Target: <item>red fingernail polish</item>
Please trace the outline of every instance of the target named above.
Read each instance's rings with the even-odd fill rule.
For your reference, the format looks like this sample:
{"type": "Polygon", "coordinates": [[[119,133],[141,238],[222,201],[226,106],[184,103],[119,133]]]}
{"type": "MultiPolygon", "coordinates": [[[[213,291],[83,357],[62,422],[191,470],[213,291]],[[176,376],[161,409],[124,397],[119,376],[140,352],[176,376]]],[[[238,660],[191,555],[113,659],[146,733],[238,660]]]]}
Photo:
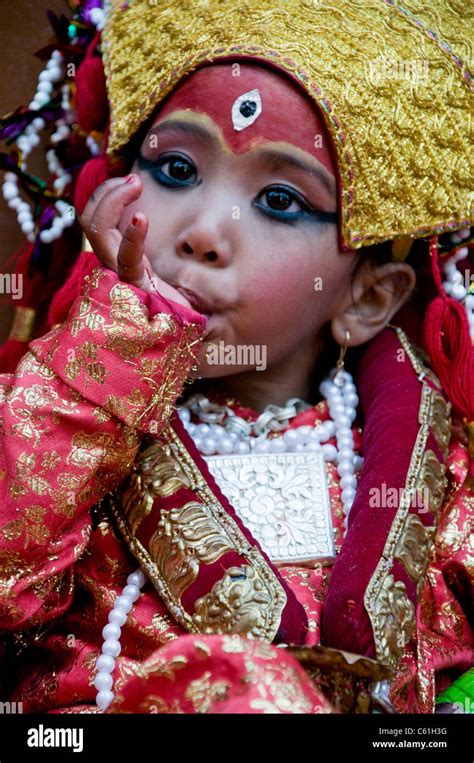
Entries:
{"type": "Polygon", "coordinates": [[[141,222],[139,218],[135,215],[132,218],[132,224],[135,226],[139,226],[141,222]]]}
{"type": "Polygon", "coordinates": [[[126,177],[126,181],[125,182],[129,184],[133,183],[135,180],[135,175],[133,174],[131,174],[126,177]]]}

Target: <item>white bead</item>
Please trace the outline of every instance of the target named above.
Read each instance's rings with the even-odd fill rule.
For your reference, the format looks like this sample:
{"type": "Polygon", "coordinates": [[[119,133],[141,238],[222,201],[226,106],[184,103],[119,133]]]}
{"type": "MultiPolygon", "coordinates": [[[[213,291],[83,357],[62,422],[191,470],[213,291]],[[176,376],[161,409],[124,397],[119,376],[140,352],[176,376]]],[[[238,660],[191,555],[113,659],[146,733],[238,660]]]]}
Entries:
{"type": "Polygon", "coordinates": [[[351,461],[353,458],[354,454],[352,449],[348,447],[343,447],[338,450],[338,462],[340,463],[344,461],[351,461]]]}
{"type": "Polygon", "coordinates": [[[364,461],[363,457],[357,455],[355,456],[354,457],[354,462],[353,460],[355,470],[359,470],[362,468],[364,461]]]}
{"type": "Polygon", "coordinates": [[[38,80],[39,82],[50,81],[50,73],[49,69],[44,69],[39,75],[38,80]]]}
{"type": "Polygon", "coordinates": [[[465,305],[466,309],[470,310],[474,310],[474,294],[467,294],[465,302],[465,305]]]}
{"type": "Polygon", "coordinates": [[[42,231],[41,230],[39,237],[41,242],[45,244],[49,244],[50,243],[54,240],[51,231],[51,229],[46,229],[42,231]]]}
{"type": "Polygon", "coordinates": [[[460,301],[464,299],[467,293],[465,287],[460,283],[455,283],[453,287],[452,286],[452,290],[451,294],[455,299],[460,301]]]}
{"type": "Polygon", "coordinates": [[[353,475],[346,475],[341,478],[340,483],[340,484],[343,490],[344,489],[350,487],[355,488],[357,485],[357,480],[355,476],[353,475]]]}
{"type": "Polygon", "coordinates": [[[345,407],[343,403],[341,402],[337,402],[332,406],[331,410],[331,414],[334,420],[337,422],[337,418],[345,414],[345,407]]]}
{"type": "Polygon", "coordinates": [[[279,437],[276,437],[269,440],[269,446],[270,452],[275,453],[281,453],[285,452],[286,448],[283,438],[279,437]]]}
{"type": "Polygon", "coordinates": [[[115,658],[120,654],[121,650],[121,645],[119,641],[115,639],[108,639],[103,642],[102,648],[102,653],[111,656],[115,658]]]}
{"type": "Polygon", "coordinates": [[[17,209],[19,205],[21,202],[21,200],[19,196],[12,198],[8,200],[8,206],[13,209],[17,209]]]}
{"type": "Polygon", "coordinates": [[[467,247],[461,247],[456,253],[454,257],[456,261],[456,262],[461,260],[468,256],[469,252],[469,248],[467,247]]]}
{"type": "Polygon", "coordinates": [[[203,438],[201,445],[201,452],[205,455],[213,455],[216,451],[216,441],[214,437],[208,436],[203,438]]]}
{"type": "Polygon", "coordinates": [[[28,108],[33,111],[38,110],[39,110],[40,106],[41,105],[34,100],[29,104],[28,108]]]}
{"type": "Polygon", "coordinates": [[[305,444],[301,442],[297,442],[295,446],[293,448],[293,452],[300,453],[305,452],[306,450],[306,446],[305,444]]]}
{"type": "Polygon", "coordinates": [[[103,672],[99,672],[95,677],[94,682],[94,686],[99,692],[103,690],[111,690],[113,685],[113,679],[110,673],[103,672]]]}
{"type": "Polygon", "coordinates": [[[96,666],[99,672],[112,673],[115,667],[115,662],[114,658],[109,655],[101,654],[97,660],[96,666]]]}
{"type": "Polygon", "coordinates": [[[61,68],[57,66],[53,65],[53,66],[49,67],[50,79],[52,83],[57,82],[63,78],[63,72],[61,68]]]}
{"type": "Polygon", "coordinates": [[[6,201],[7,200],[14,198],[18,196],[18,185],[13,182],[5,182],[3,185],[3,195],[6,201]]]}
{"type": "Polygon", "coordinates": [[[310,442],[306,444],[305,448],[307,452],[320,453],[322,449],[320,444],[318,442],[314,441],[310,441],[310,442]]]}
{"type": "Polygon", "coordinates": [[[34,101],[37,103],[41,106],[45,104],[50,100],[49,96],[45,93],[41,92],[37,92],[34,97],[34,101]]]}
{"type": "Polygon", "coordinates": [[[250,449],[250,447],[249,443],[241,440],[240,440],[234,444],[234,448],[233,450],[234,454],[243,455],[249,453],[250,449]]]}
{"type": "Polygon", "coordinates": [[[134,585],[140,588],[142,587],[146,581],[146,576],[141,570],[137,570],[129,575],[127,578],[127,585],[134,585]]]}
{"type": "Polygon", "coordinates": [[[359,398],[357,394],[352,392],[345,396],[345,398],[346,404],[350,407],[356,408],[359,403],[359,398]]]}
{"type": "Polygon", "coordinates": [[[96,698],[96,702],[98,706],[102,711],[106,710],[114,698],[114,694],[109,690],[103,690],[98,693],[96,698]]]}
{"type": "Polygon", "coordinates": [[[45,79],[44,79],[38,83],[36,93],[38,93],[42,92],[46,94],[50,94],[53,90],[53,86],[51,82],[45,79]]]}
{"type": "Polygon", "coordinates": [[[344,503],[345,503],[349,502],[354,499],[355,495],[355,491],[354,488],[349,487],[344,489],[341,494],[342,499],[344,503]]]}
{"type": "Polygon", "coordinates": [[[17,144],[18,148],[22,151],[29,150],[30,146],[29,138],[24,135],[23,135],[18,138],[17,144]]]}
{"type": "Polygon", "coordinates": [[[354,473],[354,466],[353,464],[349,462],[344,461],[340,463],[339,463],[337,467],[337,471],[340,476],[351,475],[354,473]]]}
{"type": "Polygon", "coordinates": [[[323,454],[326,461],[333,461],[336,459],[337,455],[337,450],[335,446],[330,444],[326,444],[322,446],[322,448],[323,454]]]}
{"type": "Polygon", "coordinates": [[[32,233],[34,230],[34,225],[33,221],[26,221],[21,224],[21,229],[24,234],[32,233]]]}
{"type": "Polygon", "coordinates": [[[5,182],[11,182],[17,184],[18,180],[18,179],[15,173],[8,171],[10,172],[6,172],[4,178],[5,182]]]}
{"type": "Polygon", "coordinates": [[[309,442],[310,437],[313,431],[313,427],[307,425],[303,425],[303,426],[298,427],[296,431],[297,431],[299,437],[299,441],[303,443],[309,442]]]}
{"type": "Polygon", "coordinates": [[[43,118],[39,117],[36,117],[33,121],[32,123],[36,129],[38,131],[39,131],[43,130],[46,126],[46,122],[43,118]]]}
{"type": "Polygon", "coordinates": [[[127,614],[122,610],[120,610],[113,608],[109,614],[108,619],[110,623],[114,623],[120,626],[124,625],[127,619],[127,614]]]}
{"type": "Polygon", "coordinates": [[[182,407],[178,409],[178,415],[180,419],[183,423],[186,423],[190,422],[191,416],[191,414],[188,408],[182,407]]]}
{"type": "Polygon", "coordinates": [[[113,623],[107,623],[102,630],[102,635],[105,640],[110,639],[114,639],[119,640],[121,633],[121,628],[117,624],[113,623]]]}
{"type": "Polygon", "coordinates": [[[137,585],[129,584],[123,589],[122,594],[132,602],[137,601],[140,596],[140,589],[137,585]]]}
{"type": "Polygon", "coordinates": [[[224,455],[231,454],[233,450],[234,446],[234,440],[227,436],[225,436],[220,438],[217,442],[217,453],[224,455]]]}
{"type": "Polygon", "coordinates": [[[17,214],[17,218],[18,222],[21,226],[24,222],[30,221],[32,220],[32,216],[30,210],[26,211],[27,210],[23,210],[17,214]]]}
{"type": "Polygon", "coordinates": [[[57,61],[61,62],[62,61],[64,57],[62,52],[58,50],[54,50],[51,55],[51,56],[50,60],[57,61]]]}
{"type": "Polygon", "coordinates": [[[335,419],[336,426],[338,429],[342,427],[350,427],[352,423],[350,416],[345,413],[343,414],[338,414],[334,417],[335,419]]]}
{"type": "Polygon", "coordinates": [[[37,135],[36,134],[32,134],[29,139],[31,147],[33,148],[39,144],[40,142],[40,137],[37,135]]]}
{"type": "Polygon", "coordinates": [[[132,608],[133,604],[129,598],[123,595],[117,597],[114,605],[114,609],[128,614],[132,608]]]}
{"type": "Polygon", "coordinates": [[[283,438],[285,445],[289,448],[296,446],[297,442],[299,441],[299,437],[297,433],[297,430],[293,429],[289,429],[283,434],[283,438]]]}
{"type": "Polygon", "coordinates": [[[198,435],[202,437],[206,436],[210,434],[210,429],[208,424],[198,424],[197,427],[197,431],[198,435]]]}

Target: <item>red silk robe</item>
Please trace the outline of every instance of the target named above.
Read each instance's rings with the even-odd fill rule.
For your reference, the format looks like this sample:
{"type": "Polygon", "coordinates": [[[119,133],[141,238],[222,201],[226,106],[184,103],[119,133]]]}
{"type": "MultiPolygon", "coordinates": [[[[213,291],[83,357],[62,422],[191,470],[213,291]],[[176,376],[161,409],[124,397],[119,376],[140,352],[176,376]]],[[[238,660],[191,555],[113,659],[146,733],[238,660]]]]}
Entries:
{"type": "MultiPolygon", "coordinates": [[[[100,510],[100,499],[118,486],[130,471],[151,421],[161,427],[168,422],[194,361],[193,347],[203,333],[204,319],[195,312],[120,283],[113,272],[100,268],[86,279],[86,287],[64,323],[31,344],[14,375],[0,375],[0,400],[2,408],[2,447],[0,451],[0,626],[15,642],[19,667],[10,699],[23,702],[24,712],[96,712],[95,666],[109,612],[129,573],[139,566],[107,512],[100,510]]],[[[233,635],[191,635],[174,619],[151,583],[147,582],[122,629],[122,650],[114,674],[115,700],[106,712],[290,712],[313,713],[338,711],[337,693],[325,692],[313,682],[291,654],[269,643],[233,635]]],[[[392,700],[398,712],[433,712],[435,671],[472,662],[472,639],[462,607],[449,585],[450,576],[468,580],[468,496],[456,503],[457,490],[466,479],[467,457],[461,434],[452,441],[449,467],[451,478],[450,498],[442,509],[433,557],[425,576],[412,640],[406,645],[392,689],[392,700]]],[[[317,565],[315,569],[290,566],[279,569],[282,580],[306,611],[307,623],[303,645],[319,644],[321,618],[332,566],[317,565]]],[[[337,551],[341,548],[343,515],[337,471],[330,464],[330,496],[337,551]]],[[[317,405],[308,424],[328,417],[324,403],[317,405]]]]}

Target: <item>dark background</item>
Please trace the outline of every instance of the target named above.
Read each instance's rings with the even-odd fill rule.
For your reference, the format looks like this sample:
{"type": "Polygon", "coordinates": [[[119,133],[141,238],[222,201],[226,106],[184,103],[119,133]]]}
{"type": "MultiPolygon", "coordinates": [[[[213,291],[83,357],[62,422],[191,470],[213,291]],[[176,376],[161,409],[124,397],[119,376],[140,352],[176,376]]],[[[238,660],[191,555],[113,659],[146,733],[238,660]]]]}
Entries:
{"type": "MultiPolygon", "coordinates": [[[[0,0],[0,112],[2,116],[14,110],[21,105],[28,106],[33,97],[36,88],[38,76],[46,64],[33,54],[45,45],[54,40],[54,34],[46,15],[46,10],[50,9],[57,14],[72,15],[66,0],[0,0]]],[[[17,222],[15,211],[9,208],[0,192],[0,272],[10,272],[14,271],[14,263],[10,261],[16,249],[25,239],[17,222]]],[[[0,344],[8,336],[13,310],[6,295],[0,294],[0,344]]],[[[27,158],[27,170],[45,179],[47,170],[44,160],[44,153],[39,144],[27,158]]],[[[0,151],[9,150],[2,141],[0,151]]],[[[3,170],[0,174],[0,184],[4,182],[3,170]]]]}

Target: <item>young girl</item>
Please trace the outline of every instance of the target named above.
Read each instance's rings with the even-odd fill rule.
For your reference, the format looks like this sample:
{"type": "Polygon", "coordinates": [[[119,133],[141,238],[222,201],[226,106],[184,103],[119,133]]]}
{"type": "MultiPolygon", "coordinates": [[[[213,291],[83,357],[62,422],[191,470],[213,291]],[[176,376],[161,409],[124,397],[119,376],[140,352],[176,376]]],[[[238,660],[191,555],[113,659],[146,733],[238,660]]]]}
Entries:
{"type": "MultiPolygon", "coordinates": [[[[469,299],[455,263],[467,260],[467,73],[455,47],[443,43],[441,23],[456,29],[451,9],[440,2],[434,30],[421,13],[379,0],[368,15],[362,4],[286,2],[282,8],[264,0],[237,10],[231,2],[196,4],[138,2],[113,4],[107,16],[95,3],[83,3],[69,28],[70,41],[54,51],[49,73],[88,52],[76,75],[75,107],[62,103],[73,127],[57,126],[56,191],[73,182],[75,203],[88,244],[53,301],[46,321],[5,353],[2,393],[1,618],[7,660],[15,660],[15,674],[6,677],[4,697],[22,703],[25,712],[370,712],[375,702],[393,712],[434,712],[436,696],[473,665],[468,541],[472,461],[472,409],[469,299]],[[408,61],[432,66],[438,75],[412,83],[403,65],[408,61]],[[100,44],[105,63],[110,120],[100,104],[100,44]],[[77,154],[101,139],[100,153],[77,169],[77,154]],[[429,351],[436,375],[400,326],[429,351]],[[433,172],[443,155],[443,175],[433,172]],[[353,374],[345,368],[349,347],[353,374]]],[[[34,261],[49,256],[55,277],[61,242],[74,241],[63,202],[53,223],[47,195],[26,260],[35,286],[34,261]]],[[[5,131],[16,125],[21,162],[9,165],[5,196],[18,200],[17,183],[26,188],[25,154],[53,102],[38,98],[35,109],[3,119],[5,131]]],[[[26,315],[42,298],[29,292],[19,315],[26,315]]]]}

